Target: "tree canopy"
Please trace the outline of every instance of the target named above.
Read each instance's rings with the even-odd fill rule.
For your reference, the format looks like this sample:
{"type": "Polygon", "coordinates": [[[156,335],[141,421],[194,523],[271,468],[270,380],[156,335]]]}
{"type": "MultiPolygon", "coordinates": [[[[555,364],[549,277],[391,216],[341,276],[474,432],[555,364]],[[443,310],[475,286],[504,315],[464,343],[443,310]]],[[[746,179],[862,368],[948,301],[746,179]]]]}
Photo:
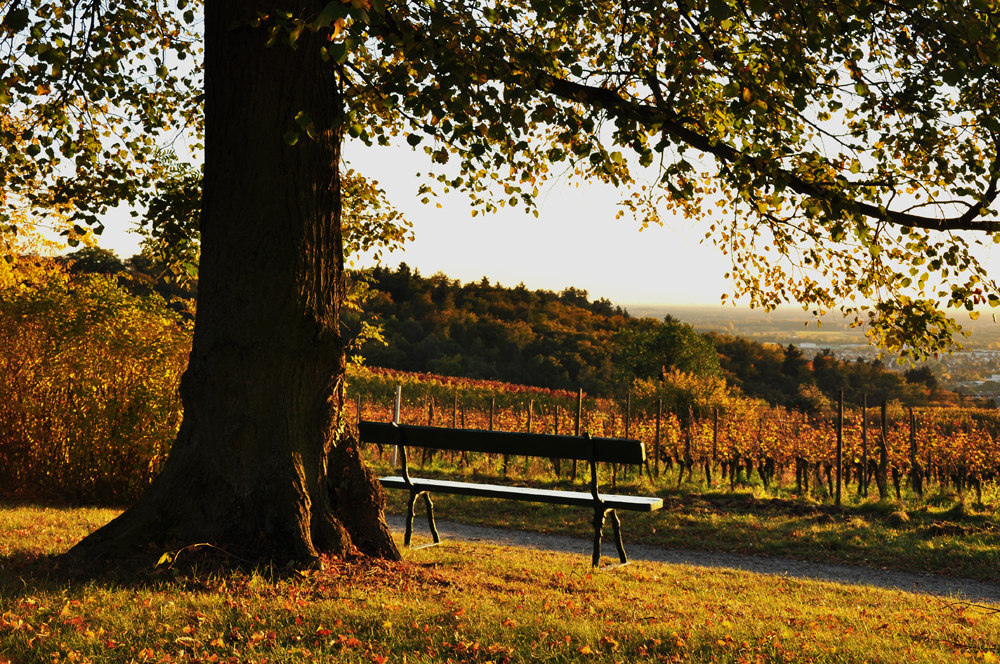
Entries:
{"type": "Polygon", "coordinates": [[[0,220],[7,227],[23,224],[31,218],[15,218],[14,212],[45,216],[55,210],[71,213],[78,233],[90,225],[100,232],[104,213],[120,203],[142,206],[154,182],[163,175],[162,149],[186,129],[197,148],[202,128],[201,40],[197,27],[199,6],[186,0],[165,3],[137,0],[122,2],[56,2],[31,0],[7,3],[0,18],[0,220]]]}
{"type": "Polygon", "coordinates": [[[668,315],[662,323],[651,319],[643,319],[640,325],[621,330],[614,336],[618,352],[618,371],[626,376],[649,379],[660,378],[672,370],[701,375],[711,375],[719,373],[719,361],[714,346],[688,324],[668,315]]]}

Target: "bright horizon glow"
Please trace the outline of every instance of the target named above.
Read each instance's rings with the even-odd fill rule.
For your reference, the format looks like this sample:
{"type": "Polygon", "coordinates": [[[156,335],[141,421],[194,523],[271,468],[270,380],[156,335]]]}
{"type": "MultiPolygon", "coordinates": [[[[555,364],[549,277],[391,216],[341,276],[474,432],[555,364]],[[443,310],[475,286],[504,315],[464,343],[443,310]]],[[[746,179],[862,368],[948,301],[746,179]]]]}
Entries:
{"type": "MultiPolygon", "coordinates": [[[[429,163],[424,154],[405,148],[367,148],[352,144],[344,151],[353,169],[379,182],[390,202],[413,222],[415,239],[382,260],[390,268],[403,261],[426,277],[438,272],[466,283],[488,278],[491,282],[510,287],[523,283],[527,288],[560,291],[570,286],[588,291],[591,299],[605,298],[618,305],[719,305],[721,294],[732,290],[723,276],[729,269],[728,259],[710,243],[699,243],[705,228],[681,219],[640,231],[640,223],[627,217],[616,219],[620,192],[608,185],[549,182],[540,190],[538,219],[520,209],[502,209],[497,213],[472,217],[467,197],[457,193],[442,196],[428,204],[419,203],[417,191],[421,183],[415,173],[428,171],[429,163]]],[[[370,259],[357,259],[356,267],[372,266],[370,259]]]]}

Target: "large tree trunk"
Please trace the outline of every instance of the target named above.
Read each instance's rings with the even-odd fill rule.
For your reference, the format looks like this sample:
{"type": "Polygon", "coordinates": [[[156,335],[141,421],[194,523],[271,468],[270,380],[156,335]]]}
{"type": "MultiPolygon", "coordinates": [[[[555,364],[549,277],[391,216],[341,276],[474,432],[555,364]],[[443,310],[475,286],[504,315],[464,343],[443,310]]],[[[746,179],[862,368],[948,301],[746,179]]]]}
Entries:
{"type": "MultiPolygon", "coordinates": [[[[363,468],[351,443],[338,437],[345,368],[337,317],[344,293],[338,162],[339,158],[341,103],[333,70],[318,57],[318,37],[305,33],[295,49],[285,45],[265,46],[268,30],[249,26],[260,8],[244,0],[206,1],[206,139],[199,298],[191,360],[181,386],[185,418],[161,476],[135,506],[79,544],[74,553],[89,557],[115,555],[125,547],[150,543],[213,543],[243,557],[281,561],[311,559],[324,552],[343,554],[356,547],[366,554],[399,557],[383,521],[381,487],[363,468]],[[315,125],[316,139],[308,137],[294,118],[304,111],[315,125]],[[287,132],[301,130],[298,142],[289,146],[287,132]]],[[[290,0],[288,9],[300,16],[315,15],[323,3],[290,0]]]]}

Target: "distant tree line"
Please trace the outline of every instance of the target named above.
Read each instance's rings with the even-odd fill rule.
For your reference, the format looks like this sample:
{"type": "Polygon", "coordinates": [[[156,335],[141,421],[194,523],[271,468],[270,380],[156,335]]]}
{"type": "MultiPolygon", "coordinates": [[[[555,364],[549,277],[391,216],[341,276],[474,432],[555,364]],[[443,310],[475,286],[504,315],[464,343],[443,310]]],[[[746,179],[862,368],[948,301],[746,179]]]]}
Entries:
{"type": "Polygon", "coordinates": [[[58,261],[64,264],[69,274],[102,274],[116,277],[119,284],[135,295],[145,296],[155,292],[165,300],[170,308],[189,318],[193,318],[194,304],[197,299],[197,280],[193,279],[178,280],[169,267],[144,252],[123,260],[112,251],[97,247],[86,247],[59,257],[58,261]]]}
{"type": "Polygon", "coordinates": [[[668,315],[663,321],[634,317],[605,299],[590,300],[587,291],[569,287],[561,292],[530,290],[523,285],[509,288],[483,280],[463,284],[440,273],[427,277],[403,263],[396,269],[378,267],[354,275],[366,281],[368,295],[362,311],[347,316],[347,328],[358,328],[364,315],[380,323],[384,341],[370,340],[360,348],[366,362],[379,367],[513,382],[557,389],[583,388],[592,395],[621,395],[635,379],[656,380],[673,371],[719,376],[746,395],[763,399],[770,403],[815,412],[829,407],[843,388],[848,403],[859,404],[866,394],[871,404],[890,398],[917,406],[942,397],[933,374],[925,366],[904,372],[890,370],[879,361],[844,361],[823,350],[810,359],[796,347],[762,343],[736,336],[696,332],[693,327],[668,315]]]}
{"type": "Polygon", "coordinates": [[[858,406],[866,397],[870,406],[885,400],[898,400],[907,405],[925,405],[933,401],[949,400],[952,395],[939,390],[937,380],[928,367],[919,367],[901,371],[891,371],[878,359],[870,361],[860,358],[853,361],[838,359],[828,350],[822,350],[810,359],[795,345],[764,344],[741,337],[710,332],[706,336],[717,350],[723,374],[730,383],[747,395],[761,398],[773,405],[780,405],[808,412],[817,412],[831,407],[843,389],[846,404],[858,406]]]}

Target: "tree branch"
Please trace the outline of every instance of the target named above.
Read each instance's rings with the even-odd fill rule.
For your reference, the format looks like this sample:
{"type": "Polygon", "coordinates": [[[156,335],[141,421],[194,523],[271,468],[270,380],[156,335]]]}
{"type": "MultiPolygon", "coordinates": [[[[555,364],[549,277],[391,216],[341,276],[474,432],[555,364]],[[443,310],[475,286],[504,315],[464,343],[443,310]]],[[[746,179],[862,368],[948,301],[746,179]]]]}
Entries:
{"type": "MultiPolygon", "coordinates": [[[[734,163],[744,156],[738,149],[724,142],[712,139],[685,125],[679,116],[669,108],[652,106],[624,98],[614,91],[574,82],[543,73],[536,78],[537,87],[565,100],[580,103],[603,110],[613,115],[633,120],[647,126],[656,126],[676,140],[707,153],[726,163],[734,163]]],[[[932,217],[891,210],[861,201],[856,201],[824,185],[804,179],[796,174],[782,170],[782,174],[788,187],[797,193],[814,198],[841,202],[846,209],[852,209],[865,216],[901,227],[938,231],[1000,232],[1000,220],[978,219],[984,208],[996,200],[998,192],[998,174],[994,176],[975,202],[970,204],[964,214],[953,217],[932,217]]],[[[992,171],[998,173],[1000,169],[995,161],[992,171]]]]}

